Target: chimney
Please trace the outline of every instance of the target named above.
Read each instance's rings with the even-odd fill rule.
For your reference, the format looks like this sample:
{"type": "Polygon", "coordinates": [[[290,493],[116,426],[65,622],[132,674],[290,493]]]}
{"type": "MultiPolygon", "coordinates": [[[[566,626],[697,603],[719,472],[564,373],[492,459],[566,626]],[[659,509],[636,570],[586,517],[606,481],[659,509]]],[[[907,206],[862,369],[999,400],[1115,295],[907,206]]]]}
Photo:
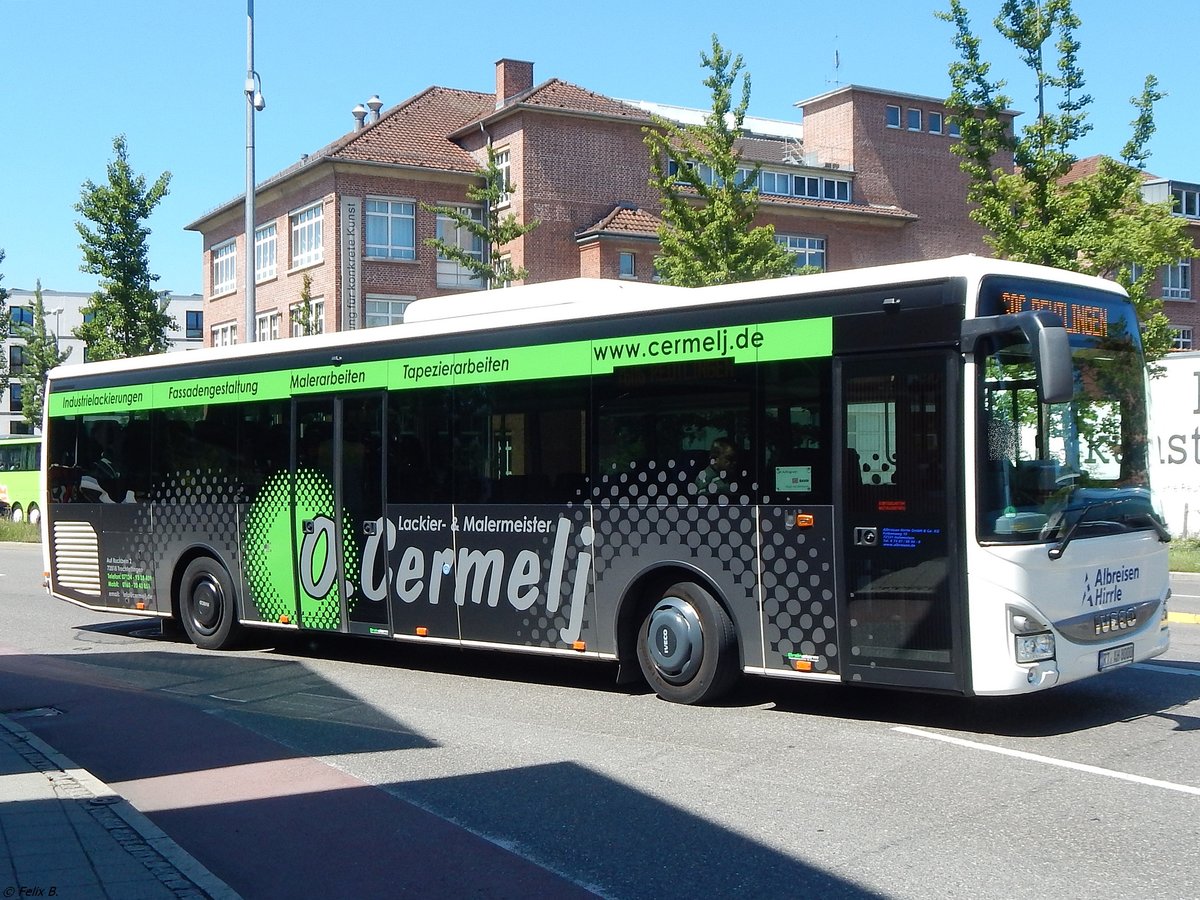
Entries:
{"type": "Polygon", "coordinates": [[[370,120],[372,123],[380,121],[380,111],[383,105],[382,101],[376,93],[366,102],[366,106],[370,109],[370,120]]]}
{"type": "Polygon", "coordinates": [[[509,99],[533,87],[533,63],[505,58],[496,61],[496,108],[502,107],[509,99]]]}
{"type": "Polygon", "coordinates": [[[360,103],[352,110],[352,115],[354,116],[355,122],[354,130],[356,131],[361,130],[364,126],[366,116],[368,111],[364,105],[360,103]]]}

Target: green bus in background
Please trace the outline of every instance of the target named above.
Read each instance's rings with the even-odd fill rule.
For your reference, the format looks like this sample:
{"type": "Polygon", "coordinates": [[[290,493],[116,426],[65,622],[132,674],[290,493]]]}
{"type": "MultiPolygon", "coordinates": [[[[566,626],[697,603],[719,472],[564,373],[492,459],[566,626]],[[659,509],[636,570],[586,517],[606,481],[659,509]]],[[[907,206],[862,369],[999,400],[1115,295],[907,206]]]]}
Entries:
{"type": "Polygon", "coordinates": [[[41,481],[41,463],[42,439],[38,436],[0,437],[0,516],[10,518],[16,522],[27,521],[35,525],[40,523],[42,486],[41,481]]]}

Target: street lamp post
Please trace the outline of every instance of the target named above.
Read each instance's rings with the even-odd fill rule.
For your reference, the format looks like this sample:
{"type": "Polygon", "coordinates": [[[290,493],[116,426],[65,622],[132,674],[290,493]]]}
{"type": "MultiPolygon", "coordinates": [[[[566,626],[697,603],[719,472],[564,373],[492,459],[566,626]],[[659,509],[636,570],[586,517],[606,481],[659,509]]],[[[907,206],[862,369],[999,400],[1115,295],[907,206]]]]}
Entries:
{"type": "Polygon", "coordinates": [[[244,342],[254,342],[256,335],[255,256],[255,180],[254,115],[265,108],[260,79],[254,67],[253,22],[253,0],[247,0],[247,72],[244,90],[246,98],[246,178],[245,223],[245,325],[244,342]]]}
{"type": "Polygon", "coordinates": [[[61,314],[65,311],[65,307],[61,307],[45,311],[46,313],[55,317],[56,322],[54,332],[54,337],[55,349],[58,350],[61,328],[61,314]]]}

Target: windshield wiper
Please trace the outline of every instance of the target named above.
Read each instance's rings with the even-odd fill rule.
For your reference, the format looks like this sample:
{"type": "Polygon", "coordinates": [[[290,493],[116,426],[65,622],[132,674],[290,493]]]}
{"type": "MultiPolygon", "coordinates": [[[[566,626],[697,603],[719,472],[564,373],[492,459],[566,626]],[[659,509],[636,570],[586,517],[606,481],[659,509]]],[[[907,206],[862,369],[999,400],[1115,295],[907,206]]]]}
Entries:
{"type": "MultiPolygon", "coordinates": [[[[1077,519],[1073,522],[1060,542],[1048,549],[1049,559],[1056,560],[1061,557],[1079,529],[1092,511],[1103,508],[1136,501],[1145,502],[1143,498],[1137,497],[1123,497],[1093,502],[1085,506],[1077,519]]],[[[1144,518],[1156,533],[1162,543],[1170,543],[1171,535],[1165,526],[1151,510],[1144,518]]],[[[1090,522],[1086,524],[1100,524],[1097,522],[1090,522]]]]}

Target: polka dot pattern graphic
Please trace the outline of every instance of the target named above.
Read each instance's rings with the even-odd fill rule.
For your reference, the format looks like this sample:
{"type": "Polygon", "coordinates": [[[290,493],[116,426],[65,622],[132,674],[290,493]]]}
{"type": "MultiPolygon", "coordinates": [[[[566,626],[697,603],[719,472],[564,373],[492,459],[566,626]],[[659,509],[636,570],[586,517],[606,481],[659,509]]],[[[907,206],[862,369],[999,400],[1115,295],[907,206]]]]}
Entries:
{"type": "Polygon", "coordinates": [[[732,473],[725,491],[703,491],[695,486],[700,465],[669,461],[664,466],[652,461],[608,473],[593,487],[591,496],[596,509],[598,590],[611,596],[631,579],[656,564],[679,563],[702,571],[725,600],[742,640],[745,665],[791,670],[793,657],[803,656],[819,674],[838,672],[831,507],[815,507],[802,510],[813,517],[813,527],[796,527],[797,508],[751,504],[751,494],[757,494],[759,486],[748,482],[744,473],[732,473]],[[756,640],[761,628],[765,641],[756,640]]]}

